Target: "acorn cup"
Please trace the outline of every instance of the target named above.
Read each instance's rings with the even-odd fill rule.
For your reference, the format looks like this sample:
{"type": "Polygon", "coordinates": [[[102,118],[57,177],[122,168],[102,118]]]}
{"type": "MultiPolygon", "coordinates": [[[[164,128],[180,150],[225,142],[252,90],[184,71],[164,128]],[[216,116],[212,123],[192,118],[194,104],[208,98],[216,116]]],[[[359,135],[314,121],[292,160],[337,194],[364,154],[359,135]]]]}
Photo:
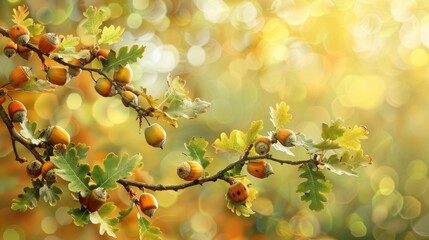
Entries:
{"type": "Polygon", "coordinates": [[[38,44],[38,47],[40,51],[46,54],[49,54],[59,47],[60,41],[57,34],[53,33],[46,33],[41,36],[41,37],[38,44]]]}
{"type": "Polygon", "coordinates": [[[47,73],[47,79],[50,83],[61,86],[66,84],[70,79],[70,75],[68,73],[67,69],[63,67],[56,66],[52,66],[48,68],[47,73]]]}
{"type": "Polygon", "coordinates": [[[41,171],[42,176],[46,181],[51,182],[56,180],[55,168],[56,168],[54,164],[50,161],[46,161],[43,165],[41,171]]]}
{"type": "Polygon", "coordinates": [[[99,49],[96,53],[97,60],[98,59],[101,63],[103,60],[107,60],[108,59],[108,55],[110,51],[111,50],[105,49],[99,49]]]}
{"type": "Polygon", "coordinates": [[[166,133],[164,129],[157,123],[155,123],[145,128],[145,138],[148,144],[154,147],[158,147],[162,149],[164,144],[166,140],[166,133]]]}
{"type": "Polygon", "coordinates": [[[150,217],[152,217],[154,213],[158,208],[158,204],[156,199],[152,194],[148,193],[143,193],[140,197],[139,202],[140,208],[142,212],[146,215],[150,217]]]}
{"type": "Polygon", "coordinates": [[[246,202],[247,199],[249,195],[249,190],[248,188],[243,182],[239,181],[231,185],[228,190],[228,194],[230,198],[233,202],[241,204],[246,202]]]}
{"type": "Polygon", "coordinates": [[[113,78],[118,84],[123,85],[129,84],[132,80],[133,76],[133,72],[129,64],[128,64],[125,66],[120,65],[119,70],[115,72],[114,73],[113,78]]]}
{"type": "Polygon", "coordinates": [[[19,101],[15,100],[14,100],[8,104],[8,112],[9,116],[12,121],[13,122],[17,122],[22,123],[26,120],[27,116],[27,110],[24,105],[24,104],[19,101]]]}
{"type": "Polygon", "coordinates": [[[281,129],[277,130],[274,136],[274,139],[281,143],[282,145],[286,147],[290,147],[294,146],[294,142],[297,140],[296,135],[292,130],[286,129],[281,129]]]}
{"type": "Polygon", "coordinates": [[[18,45],[12,41],[10,41],[5,45],[4,50],[4,54],[9,58],[10,58],[16,55],[16,54],[18,50],[18,45]]]}
{"type": "Polygon", "coordinates": [[[40,161],[36,160],[33,160],[27,165],[26,170],[27,173],[30,178],[36,178],[40,176],[42,171],[42,167],[43,165],[40,161]]]}
{"type": "Polygon", "coordinates": [[[45,137],[47,140],[48,144],[52,145],[61,144],[67,145],[70,144],[70,136],[66,130],[61,127],[57,125],[53,126],[50,126],[45,132],[45,137]]]}
{"type": "Polygon", "coordinates": [[[33,55],[33,51],[29,48],[24,46],[18,45],[17,50],[17,51],[20,56],[21,57],[26,60],[29,60],[32,55],[33,55]]]}
{"type": "Polygon", "coordinates": [[[25,26],[21,25],[17,24],[19,25],[15,25],[8,30],[9,38],[14,42],[21,45],[28,43],[30,39],[29,31],[28,30],[25,26]]]}
{"type": "MultiPolygon", "coordinates": [[[[94,87],[97,93],[98,93],[102,96],[106,97],[110,97],[116,94],[117,94],[117,92],[112,83],[106,78],[103,77],[98,79],[94,87]]],[[[134,101],[134,98],[131,99],[134,101]]]]}
{"type": "Polygon", "coordinates": [[[265,178],[271,175],[272,174],[274,174],[271,164],[263,160],[261,161],[253,161],[248,163],[247,165],[247,169],[248,173],[255,177],[260,178],[265,178]]]}
{"type": "MultiPolygon", "coordinates": [[[[81,68],[77,67],[70,67],[69,65],[68,72],[71,77],[75,77],[79,75],[82,71],[81,68]]],[[[69,62],[69,63],[75,65],[79,65],[80,67],[81,63],[80,59],[74,59],[69,62]]]]}
{"type": "Polygon", "coordinates": [[[94,189],[93,189],[89,195],[86,202],[87,203],[86,206],[88,210],[88,211],[93,212],[97,211],[106,201],[107,199],[107,193],[105,189],[101,187],[99,187],[94,189]]]}
{"type": "Polygon", "coordinates": [[[184,161],[186,162],[182,162],[177,168],[177,173],[179,177],[187,181],[192,181],[201,178],[203,175],[203,170],[204,170],[201,164],[195,161],[184,161]]]}
{"type": "Polygon", "coordinates": [[[19,88],[21,85],[30,80],[30,75],[31,69],[30,67],[22,66],[16,66],[12,71],[9,76],[9,80],[12,87],[19,88]]]}
{"type": "Polygon", "coordinates": [[[267,138],[269,137],[259,137],[255,142],[254,144],[256,153],[260,155],[265,155],[270,151],[271,145],[271,139],[267,138]]]}
{"type": "MultiPolygon", "coordinates": [[[[123,92],[124,97],[135,104],[136,105],[138,104],[138,100],[137,96],[132,92],[127,90],[123,92]]],[[[122,98],[121,99],[122,102],[125,107],[129,107],[130,105],[129,103],[122,98]]]]}

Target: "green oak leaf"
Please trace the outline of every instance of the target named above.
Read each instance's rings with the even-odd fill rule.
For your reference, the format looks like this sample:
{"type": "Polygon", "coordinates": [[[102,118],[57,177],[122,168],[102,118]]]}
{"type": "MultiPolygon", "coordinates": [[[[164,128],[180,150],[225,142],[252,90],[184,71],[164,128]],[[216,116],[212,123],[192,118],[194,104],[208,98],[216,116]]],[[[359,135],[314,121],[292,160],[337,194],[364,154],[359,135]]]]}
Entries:
{"type": "Polygon", "coordinates": [[[246,150],[249,145],[255,141],[258,136],[259,131],[263,129],[263,122],[260,120],[252,122],[250,127],[246,133],[239,130],[233,130],[229,136],[225,133],[221,133],[220,138],[216,139],[212,145],[216,150],[217,153],[224,152],[236,153],[241,154],[246,150]]]}
{"type": "Polygon", "coordinates": [[[322,151],[336,149],[340,148],[340,145],[337,143],[333,141],[328,139],[329,140],[325,140],[319,143],[314,145],[317,149],[322,151]]]}
{"type": "Polygon", "coordinates": [[[119,221],[118,218],[109,218],[109,215],[116,210],[116,206],[112,202],[108,202],[100,207],[98,210],[89,214],[89,218],[92,224],[100,224],[99,234],[102,235],[105,233],[110,236],[116,238],[116,234],[115,234],[119,229],[115,227],[119,221]]]}
{"type": "Polygon", "coordinates": [[[360,139],[367,139],[367,137],[368,131],[366,127],[360,126],[356,126],[356,125],[352,128],[346,128],[343,134],[333,141],[336,143],[345,148],[357,151],[357,150],[361,149],[360,139]]]}
{"type": "Polygon", "coordinates": [[[99,38],[98,43],[99,45],[104,44],[112,45],[112,44],[120,42],[122,40],[121,36],[125,29],[119,26],[115,28],[113,25],[108,26],[110,27],[104,27],[102,31],[100,39],[99,38]]]}
{"type": "Polygon", "coordinates": [[[344,122],[342,119],[336,119],[331,122],[331,125],[329,125],[325,123],[322,124],[322,138],[325,140],[335,140],[343,135],[345,131],[346,131],[344,126],[342,126],[344,122]]]}
{"type": "Polygon", "coordinates": [[[79,44],[80,38],[72,35],[67,35],[61,42],[58,48],[62,50],[69,49],[73,49],[73,51],[78,44],[79,44]]]}
{"type": "Polygon", "coordinates": [[[204,138],[198,137],[192,137],[188,144],[185,143],[185,148],[189,151],[189,155],[193,160],[198,161],[200,162],[203,167],[204,168],[205,168],[210,164],[213,159],[205,156],[206,152],[206,149],[209,144],[204,138]]]}
{"type": "Polygon", "coordinates": [[[19,86],[19,90],[23,91],[32,92],[43,92],[54,91],[59,86],[52,84],[46,80],[38,79],[33,75],[32,76],[30,72],[30,80],[24,83],[19,86]]]}
{"type": "Polygon", "coordinates": [[[58,201],[59,199],[60,201],[60,195],[63,193],[61,189],[53,185],[47,186],[49,185],[45,184],[39,189],[39,193],[40,197],[43,197],[44,201],[48,203],[52,206],[55,206],[58,201]]]}
{"type": "Polygon", "coordinates": [[[84,21],[82,26],[86,29],[87,33],[91,35],[95,35],[101,32],[100,27],[106,17],[106,13],[101,9],[97,9],[96,7],[90,6],[83,14],[86,18],[84,21]]]}
{"type": "Polygon", "coordinates": [[[270,119],[276,129],[281,129],[286,128],[286,124],[292,119],[292,115],[289,113],[288,112],[290,107],[284,102],[282,102],[278,104],[277,103],[275,109],[274,107],[270,107],[270,119]]]}
{"type": "Polygon", "coordinates": [[[131,203],[129,207],[130,208],[125,209],[120,211],[119,214],[118,218],[119,222],[120,222],[131,213],[135,205],[134,201],[131,201],[131,203]]]}
{"type": "Polygon", "coordinates": [[[323,203],[327,201],[327,199],[324,193],[329,193],[332,188],[332,186],[329,181],[326,180],[324,174],[320,171],[319,171],[317,167],[314,163],[310,162],[311,163],[304,164],[299,170],[303,172],[299,177],[305,179],[305,181],[299,184],[297,188],[297,193],[303,193],[300,200],[306,201],[310,201],[309,208],[313,210],[318,211],[322,210],[324,207],[323,203]]]}
{"type": "Polygon", "coordinates": [[[124,66],[127,64],[133,63],[137,61],[137,59],[142,57],[144,52],[145,48],[144,46],[133,45],[128,51],[128,46],[121,47],[115,55],[114,51],[110,51],[108,55],[108,59],[102,62],[103,64],[103,72],[107,73],[108,72],[113,69],[114,71],[118,71],[120,66],[120,65],[124,66]]]}
{"type": "Polygon", "coordinates": [[[90,213],[86,208],[83,207],[79,208],[70,209],[68,212],[68,213],[73,219],[75,225],[78,226],[82,227],[89,223],[90,221],[90,213]]]}
{"type": "Polygon", "coordinates": [[[357,176],[357,174],[353,166],[347,161],[341,161],[341,159],[339,159],[337,155],[331,155],[325,162],[325,167],[332,172],[338,175],[342,175],[344,174],[350,176],[357,176]]]}
{"type": "Polygon", "coordinates": [[[40,197],[39,190],[43,185],[43,183],[39,180],[32,180],[32,187],[25,187],[24,189],[24,193],[18,195],[18,199],[13,199],[13,202],[11,206],[11,209],[15,211],[20,210],[18,211],[24,212],[28,209],[33,209],[38,206],[38,202],[40,197]]]}
{"type": "Polygon", "coordinates": [[[36,145],[40,144],[41,140],[39,137],[41,135],[41,131],[39,130],[37,130],[37,124],[36,122],[24,121],[24,122],[20,124],[22,128],[22,130],[20,130],[20,134],[25,138],[26,138],[31,141],[32,144],[36,145]]]}
{"type": "Polygon", "coordinates": [[[121,159],[113,153],[109,153],[106,157],[103,162],[104,166],[104,172],[100,165],[95,165],[91,174],[92,179],[96,183],[97,187],[101,187],[105,189],[105,190],[109,190],[113,189],[117,187],[117,183],[116,181],[123,178],[131,175],[131,171],[141,165],[142,155],[138,154],[128,158],[128,155],[124,155],[121,159]]]}
{"type": "Polygon", "coordinates": [[[89,49],[83,49],[77,52],[75,48],[67,48],[63,50],[59,49],[51,53],[49,57],[53,59],[61,59],[64,61],[68,62],[74,59],[84,59],[91,54],[89,49]]]}
{"type": "Polygon", "coordinates": [[[52,163],[57,167],[56,171],[56,175],[66,181],[69,182],[68,187],[70,191],[75,192],[82,192],[80,191],[88,192],[90,191],[89,186],[89,181],[90,179],[88,175],[90,170],[90,168],[88,164],[79,163],[79,160],[86,158],[86,151],[89,149],[83,145],[78,145],[78,147],[72,147],[68,149],[65,152],[57,150],[54,151],[54,155],[51,159],[52,163]]]}
{"type": "Polygon", "coordinates": [[[152,226],[150,222],[146,219],[140,216],[139,212],[137,215],[138,219],[139,231],[140,239],[143,240],[159,240],[162,238],[158,235],[162,234],[161,230],[157,227],[152,226]]]}

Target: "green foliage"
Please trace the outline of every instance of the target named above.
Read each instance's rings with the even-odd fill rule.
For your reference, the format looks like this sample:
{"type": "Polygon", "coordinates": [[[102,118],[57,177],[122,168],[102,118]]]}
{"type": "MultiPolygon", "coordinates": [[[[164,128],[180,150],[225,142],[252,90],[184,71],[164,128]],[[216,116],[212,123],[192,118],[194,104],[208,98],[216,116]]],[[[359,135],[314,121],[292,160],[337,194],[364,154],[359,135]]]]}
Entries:
{"type": "Polygon", "coordinates": [[[21,123],[22,130],[20,132],[21,135],[25,138],[31,141],[32,144],[37,145],[42,141],[39,138],[41,131],[37,130],[37,124],[36,122],[24,121],[25,122],[21,123]]]}
{"type": "Polygon", "coordinates": [[[59,49],[58,49],[50,54],[50,58],[57,59],[61,59],[68,62],[74,59],[84,59],[91,54],[89,50],[87,49],[83,49],[79,51],[75,52],[77,51],[73,48],[67,48],[63,50],[59,49]]]}
{"type": "Polygon", "coordinates": [[[58,176],[64,180],[69,182],[68,187],[70,191],[75,192],[89,192],[90,190],[88,185],[90,179],[88,175],[90,168],[88,164],[79,163],[79,160],[86,159],[86,153],[89,148],[81,144],[76,147],[71,147],[65,151],[57,150],[54,151],[54,155],[51,159],[52,163],[57,167],[56,174],[58,176]]]}
{"type": "Polygon", "coordinates": [[[309,208],[313,210],[318,211],[322,210],[324,207],[323,203],[327,201],[327,199],[324,193],[329,193],[332,187],[329,181],[326,180],[324,175],[317,167],[314,163],[310,162],[300,167],[300,171],[302,171],[300,178],[304,178],[306,180],[299,184],[297,188],[297,193],[303,193],[300,200],[306,201],[310,201],[309,208]]]}
{"type": "Polygon", "coordinates": [[[55,206],[58,201],[59,199],[60,201],[60,195],[63,193],[62,190],[54,185],[51,185],[45,184],[39,189],[39,193],[40,197],[43,197],[44,201],[48,203],[52,206],[55,206]]]}
{"type": "Polygon", "coordinates": [[[162,233],[158,227],[156,227],[152,226],[150,222],[146,219],[140,216],[139,212],[137,216],[138,217],[138,221],[140,238],[141,240],[145,239],[146,240],[160,240],[161,238],[159,235],[162,233]]]}
{"type": "Polygon", "coordinates": [[[368,155],[364,155],[362,150],[358,150],[353,156],[349,151],[343,151],[341,158],[336,155],[332,155],[326,160],[325,165],[329,170],[336,174],[341,175],[357,176],[356,169],[361,166],[367,166],[371,164],[373,159],[368,155]]]}
{"type": "Polygon", "coordinates": [[[80,38],[72,35],[67,35],[61,42],[58,48],[59,49],[63,51],[67,49],[71,49],[75,50],[75,47],[79,44],[80,38]]]}
{"type": "Polygon", "coordinates": [[[96,7],[90,6],[83,14],[86,18],[83,23],[82,25],[85,29],[87,34],[94,35],[95,35],[101,32],[100,27],[103,22],[104,21],[106,16],[105,12],[101,9],[97,9],[96,7]]]}
{"type": "Polygon", "coordinates": [[[36,207],[37,207],[38,203],[40,197],[39,190],[43,185],[43,183],[39,180],[32,180],[32,187],[26,187],[24,188],[24,192],[23,194],[19,194],[18,197],[20,199],[13,199],[13,203],[12,204],[11,209],[16,211],[18,210],[22,212],[24,212],[28,209],[32,209],[36,207]]]}
{"type": "Polygon", "coordinates": [[[212,103],[210,103],[197,98],[193,100],[188,96],[188,92],[185,88],[186,81],[177,76],[172,79],[168,76],[168,85],[169,87],[165,94],[167,102],[169,103],[169,107],[164,107],[163,111],[173,118],[178,118],[180,117],[189,119],[196,118],[198,114],[205,113],[212,103]]]}
{"type": "Polygon", "coordinates": [[[120,222],[131,213],[135,205],[135,202],[133,201],[131,201],[131,203],[128,209],[121,210],[119,213],[118,219],[119,221],[120,222]]]}
{"type": "Polygon", "coordinates": [[[117,187],[116,181],[120,179],[131,175],[131,171],[141,165],[141,161],[142,157],[140,154],[133,156],[129,158],[127,154],[120,159],[117,155],[111,153],[106,156],[103,162],[104,164],[104,172],[100,165],[95,165],[91,175],[98,188],[99,186],[106,190],[110,190],[117,187]]]}
{"type": "Polygon", "coordinates": [[[103,62],[103,68],[102,70],[107,73],[108,72],[113,69],[114,71],[118,71],[120,66],[120,65],[124,66],[127,64],[133,63],[137,61],[137,59],[142,57],[144,52],[145,48],[144,46],[133,45],[128,52],[128,46],[121,47],[116,55],[113,51],[110,51],[108,55],[108,59],[104,61],[103,62]]]}
{"type": "Polygon", "coordinates": [[[189,142],[187,145],[185,142],[185,148],[189,151],[189,155],[192,159],[193,160],[200,162],[203,167],[204,168],[205,168],[210,164],[213,159],[205,156],[206,152],[206,149],[209,143],[203,138],[195,137],[193,137],[189,142]]]}
{"type": "Polygon", "coordinates": [[[90,221],[90,214],[88,210],[86,208],[82,207],[80,208],[75,208],[68,211],[68,213],[73,219],[75,225],[78,226],[82,227],[89,223],[90,221]]]}
{"type": "Polygon", "coordinates": [[[116,233],[119,229],[115,227],[119,221],[118,218],[109,218],[109,214],[110,215],[116,210],[116,206],[111,202],[110,202],[103,205],[96,211],[89,214],[89,218],[92,224],[100,224],[99,234],[102,235],[105,233],[110,236],[116,238],[115,231],[116,233]]]}
{"type": "Polygon", "coordinates": [[[99,38],[98,43],[99,45],[104,44],[112,45],[113,44],[122,41],[122,40],[121,36],[125,29],[119,26],[115,28],[113,25],[108,26],[110,27],[104,27],[102,31],[100,39],[99,38]]]}
{"type": "Polygon", "coordinates": [[[292,119],[292,115],[288,113],[290,107],[284,102],[282,102],[278,104],[277,103],[275,109],[274,107],[270,107],[270,115],[271,119],[270,119],[276,129],[281,129],[286,128],[286,124],[292,119]]]}
{"type": "Polygon", "coordinates": [[[30,34],[30,36],[39,35],[41,34],[44,28],[45,27],[41,24],[35,23],[34,22],[32,18],[26,18],[29,14],[28,7],[24,5],[22,5],[13,9],[12,20],[15,24],[19,24],[25,26],[28,30],[30,34]]]}
{"type": "Polygon", "coordinates": [[[366,139],[367,137],[368,132],[366,128],[361,126],[355,126],[352,128],[346,128],[342,136],[338,137],[335,141],[337,143],[342,147],[353,150],[357,151],[357,150],[361,149],[360,139],[366,139]]]}
{"type": "Polygon", "coordinates": [[[44,92],[53,91],[58,87],[45,80],[35,78],[34,76],[31,76],[31,79],[28,81],[22,84],[21,85],[19,88],[21,91],[36,92],[44,92]]]}
{"type": "Polygon", "coordinates": [[[325,140],[335,140],[344,134],[345,130],[345,127],[342,126],[344,122],[342,119],[336,119],[331,122],[331,125],[325,124],[327,123],[322,123],[322,138],[325,140]]]}
{"type": "Polygon", "coordinates": [[[246,150],[249,145],[255,141],[258,136],[259,131],[261,131],[263,127],[263,122],[260,120],[252,122],[250,127],[246,133],[238,130],[234,130],[230,133],[229,138],[226,133],[221,133],[220,138],[216,139],[212,145],[215,148],[217,153],[225,152],[242,154],[246,150]]]}

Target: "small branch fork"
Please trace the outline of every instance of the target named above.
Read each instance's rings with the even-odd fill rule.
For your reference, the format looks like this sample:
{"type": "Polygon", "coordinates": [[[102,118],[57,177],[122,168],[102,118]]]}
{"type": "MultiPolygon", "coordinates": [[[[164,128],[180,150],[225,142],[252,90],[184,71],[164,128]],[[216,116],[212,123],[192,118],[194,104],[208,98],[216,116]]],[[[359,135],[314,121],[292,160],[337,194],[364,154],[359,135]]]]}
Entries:
{"type": "MultiPolygon", "coordinates": [[[[173,185],[152,184],[126,179],[121,179],[116,181],[124,187],[126,191],[130,193],[130,197],[135,195],[134,191],[129,186],[137,187],[141,189],[149,189],[153,191],[162,191],[171,190],[176,191],[203,184],[209,182],[215,182],[218,180],[222,180],[229,183],[233,181],[230,177],[224,176],[228,171],[239,165],[243,165],[248,161],[264,159],[282,164],[297,165],[305,164],[312,162],[318,163],[316,159],[312,159],[297,161],[283,160],[272,157],[272,155],[268,154],[260,156],[248,156],[253,145],[250,145],[244,154],[236,161],[228,165],[213,175],[201,178],[188,183],[173,185]]],[[[25,159],[20,157],[16,148],[16,142],[18,142],[22,145],[38,160],[43,163],[44,161],[42,157],[36,148],[46,148],[46,145],[35,145],[18,133],[2,105],[0,105],[0,117],[8,129],[13,148],[15,154],[16,160],[22,163],[26,161],[25,159]]],[[[147,116],[151,116],[156,109],[152,107],[145,109],[127,99],[124,95],[124,91],[123,87],[119,85],[104,72],[100,69],[71,64],[59,58],[53,58],[53,60],[62,65],[81,69],[90,72],[90,74],[96,73],[104,77],[110,81],[121,96],[130,106],[136,110],[140,118],[146,118],[147,116]]],[[[23,44],[37,54],[43,64],[45,64],[45,57],[49,57],[49,54],[44,54],[35,46],[29,43],[23,44]]],[[[9,37],[7,29],[0,26],[0,34],[6,37],[9,37]]],[[[87,64],[95,58],[93,55],[91,59],[87,64]]]]}

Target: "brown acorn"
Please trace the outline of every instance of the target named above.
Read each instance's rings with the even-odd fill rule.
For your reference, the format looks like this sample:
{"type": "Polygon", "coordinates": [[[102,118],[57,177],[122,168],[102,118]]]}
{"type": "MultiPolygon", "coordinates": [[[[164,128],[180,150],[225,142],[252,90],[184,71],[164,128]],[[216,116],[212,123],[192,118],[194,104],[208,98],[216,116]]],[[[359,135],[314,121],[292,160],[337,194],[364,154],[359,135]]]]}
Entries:
{"type": "Polygon", "coordinates": [[[88,211],[93,212],[97,211],[106,201],[107,199],[107,193],[105,189],[101,187],[99,187],[94,189],[93,189],[89,195],[87,200],[87,204],[86,206],[88,210],[88,211]]]}
{"type": "Polygon", "coordinates": [[[26,170],[27,173],[30,178],[36,178],[40,176],[41,174],[43,164],[39,161],[37,160],[33,160],[27,165],[26,170]]]}
{"type": "Polygon", "coordinates": [[[56,168],[54,164],[50,161],[46,161],[43,165],[41,170],[42,178],[48,181],[54,181],[56,179],[55,168],[56,168]]]}
{"type": "Polygon", "coordinates": [[[40,51],[46,54],[50,54],[52,52],[59,46],[60,42],[60,41],[57,34],[53,33],[46,33],[41,36],[41,37],[38,44],[38,47],[40,51]]]}
{"type": "MultiPolygon", "coordinates": [[[[137,105],[138,104],[138,100],[137,96],[132,92],[127,90],[123,92],[124,97],[130,101],[137,105]]],[[[129,107],[130,104],[122,98],[121,99],[121,100],[124,105],[124,106],[129,107]]]]}
{"type": "Polygon", "coordinates": [[[150,217],[152,217],[154,213],[157,209],[158,208],[158,204],[156,199],[152,194],[148,193],[143,193],[140,197],[139,203],[141,211],[146,215],[150,217]]]}
{"type": "Polygon", "coordinates": [[[260,178],[265,178],[274,173],[271,164],[263,160],[261,161],[252,161],[248,163],[247,168],[248,173],[255,177],[260,178]]]}
{"type": "MultiPolygon", "coordinates": [[[[71,67],[69,66],[68,72],[71,77],[75,77],[79,75],[82,71],[81,68],[77,67],[71,67]]],[[[81,60],[79,59],[74,59],[69,62],[69,63],[75,65],[81,66],[81,60]]]]}
{"type": "Polygon", "coordinates": [[[15,100],[11,102],[10,102],[8,106],[8,112],[10,119],[11,117],[12,122],[17,122],[21,123],[25,121],[27,117],[27,110],[24,105],[19,101],[15,100]]]}
{"type": "Polygon", "coordinates": [[[18,53],[23,59],[28,60],[29,60],[29,58],[33,55],[33,51],[29,48],[24,46],[18,45],[17,50],[18,53]]]}
{"type": "Polygon", "coordinates": [[[188,181],[192,181],[201,178],[203,175],[203,170],[204,170],[201,164],[195,161],[184,161],[186,162],[182,162],[177,168],[177,173],[179,177],[183,179],[188,181]]]}
{"type": "Polygon", "coordinates": [[[255,141],[254,145],[256,153],[260,155],[265,155],[270,151],[271,145],[271,139],[268,138],[268,137],[262,136],[264,137],[260,137],[255,141]]]}
{"type": "Polygon", "coordinates": [[[47,79],[50,83],[61,86],[66,84],[70,79],[70,75],[68,73],[67,69],[63,67],[55,66],[51,66],[53,67],[49,67],[47,71],[47,79]]]}
{"type": "Polygon", "coordinates": [[[97,59],[101,62],[102,60],[106,60],[108,59],[108,55],[110,51],[111,50],[105,49],[99,49],[96,54],[97,59]]]}
{"type": "Polygon", "coordinates": [[[18,49],[18,45],[12,41],[10,41],[5,45],[4,50],[4,54],[9,58],[10,58],[16,55],[18,49]]]}
{"type": "Polygon", "coordinates": [[[58,144],[62,144],[66,145],[70,144],[70,136],[66,130],[61,127],[57,125],[48,127],[45,133],[45,137],[47,140],[48,144],[54,145],[58,144]]]}
{"type": "Polygon", "coordinates": [[[283,146],[290,147],[294,146],[294,142],[297,140],[296,135],[292,130],[286,129],[280,129],[278,130],[277,130],[274,136],[275,140],[279,141],[283,146]]]}
{"type": "Polygon", "coordinates": [[[164,144],[166,140],[166,133],[164,129],[157,123],[155,123],[145,128],[145,138],[148,144],[154,147],[158,147],[162,149],[164,144]]]}
{"type": "Polygon", "coordinates": [[[18,44],[22,45],[29,42],[30,38],[29,32],[27,28],[24,26],[19,24],[12,27],[8,30],[9,38],[14,42],[18,44]]]}
{"type": "Polygon", "coordinates": [[[249,190],[247,186],[243,182],[239,181],[230,186],[228,192],[228,194],[231,200],[236,203],[245,203],[249,195],[249,190]]]}
{"type": "Polygon", "coordinates": [[[129,84],[132,80],[133,76],[133,72],[129,64],[125,65],[127,66],[122,66],[121,64],[118,71],[114,72],[113,78],[117,83],[122,85],[129,84]]]}
{"type": "Polygon", "coordinates": [[[106,78],[103,77],[98,79],[94,87],[97,93],[98,93],[102,96],[106,97],[110,97],[116,94],[117,94],[117,92],[112,83],[106,78]]]}
{"type": "Polygon", "coordinates": [[[16,88],[18,88],[24,83],[30,80],[30,76],[31,68],[26,66],[16,66],[12,71],[9,76],[9,80],[12,86],[16,88]]]}

